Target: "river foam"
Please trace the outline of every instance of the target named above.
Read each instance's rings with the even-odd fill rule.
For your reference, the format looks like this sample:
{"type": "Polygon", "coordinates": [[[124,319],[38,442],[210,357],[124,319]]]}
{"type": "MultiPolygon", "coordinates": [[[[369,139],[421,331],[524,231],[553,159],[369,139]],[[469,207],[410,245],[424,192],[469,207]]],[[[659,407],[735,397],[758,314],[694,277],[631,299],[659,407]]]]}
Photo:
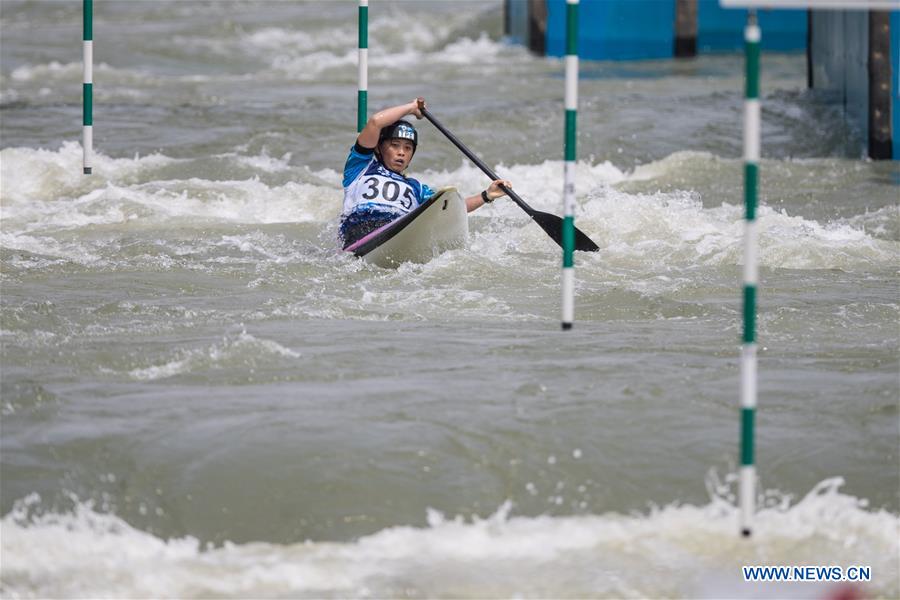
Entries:
{"type": "Polygon", "coordinates": [[[872,567],[872,583],[860,584],[859,590],[868,597],[895,597],[898,592],[898,516],[866,508],[866,501],[841,493],[842,479],[835,478],[822,482],[793,505],[788,498],[757,513],[753,539],[739,538],[736,507],[719,497],[704,506],[673,504],[642,514],[607,514],[564,517],[516,517],[509,502],[489,517],[451,517],[429,510],[427,527],[395,526],[348,543],[301,541],[287,545],[259,542],[211,547],[193,538],[162,539],[135,528],[119,518],[77,500],[71,512],[39,512],[40,498],[33,494],[2,519],[2,589],[5,596],[23,598],[54,596],[129,597],[343,597],[430,596],[438,589],[442,595],[493,597],[731,597],[824,597],[836,588],[834,584],[744,584],[739,571],[742,565],[863,565],[872,567]]]}
{"type": "MultiPolygon", "coordinates": [[[[322,232],[314,244],[336,245],[334,228],[341,206],[340,173],[332,169],[313,170],[292,163],[290,154],[279,157],[235,151],[201,159],[172,158],[159,153],[131,158],[113,158],[97,153],[94,178],[72,177],[80,166],[81,145],[68,141],[56,151],[25,148],[2,149],[3,188],[0,200],[4,224],[1,236],[3,248],[54,258],[80,257],[81,263],[97,256],[94,238],[86,234],[100,227],[119,233],[160,227],[201,228],[220,225],[317,224],[322,232]],[[198,160],[223,178],[193,177],[198,160]],[[60,232],[70,232],[66,240],[58,239],[60,232]],[[81,251],[71,245],[86,245],[81,251]]],[[[715,191],[673,190],[637,191],[630,186],[656,180],[662,186],[685,157],[676,155],[626,172],[608,162],[578,161],[576,172],[579,207],[576,224],[600,244],[603,265],[642,270],[656,270],[675,265],[683,267],[740,265],[743,254],[743,206],[715,198],[715,191]]],[[[898,257],[898,242],[882,235],[896,227],[896,212],[886,208],[824,222],[790,213],[790,208],[762,205],[758,213],[761,266],[780,269],[865,269],[890,267],[898,257]]],[[[545,236],[512,201],[500,201],[473,214],[472,246],[497,257],[511,248],[527,251],[547,247],[545,236]],[[498,228],[512,232],[500,246],[494,240],[498,228]]],[[[508,178],[536,210],[560,213],[562,161],[547,161],[536,164],[495,166],[498,173],[508,178]]],[[[473,165],[463,162],[446,170],[425,170],[417,176],[434,187],[457,186],[464,195],[477,193],[484,185],[484,176],[473,165]]],[[[722,158],[690,154],[695,169],[718,169],[722,158]]],[[[599,258],[585,256],[588,267],[599,258]]]]}

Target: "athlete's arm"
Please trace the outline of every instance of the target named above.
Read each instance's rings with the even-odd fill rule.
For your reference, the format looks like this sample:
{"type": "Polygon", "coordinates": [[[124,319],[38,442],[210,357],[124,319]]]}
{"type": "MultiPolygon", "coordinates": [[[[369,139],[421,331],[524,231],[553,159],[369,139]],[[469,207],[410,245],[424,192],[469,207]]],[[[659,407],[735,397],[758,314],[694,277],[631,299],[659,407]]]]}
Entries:
{"type": "MultiPolygon", "coordinates": [[[[500,187],[502,185],[510,189],[512,188],[512,184],[507,180],[498,179],[492,182],[485,192],[491,202],[495,199],[506,195],[500,187]]],[[[467,212],[471,212],[484,205],[485,204],[481,193],[479,193],[465,199],[467,210],[467,212]]]]}
{"type": "Polygon", "coordinates": [[[365,126],[358,136],[357,143],[364,148],[376,148],[378,141],[380,132],[382,128],[395,122],[408,115],[414,115],[419,119],[423,118],[416,99],[408,103],[384,109],[370,117],[365,126]]]}

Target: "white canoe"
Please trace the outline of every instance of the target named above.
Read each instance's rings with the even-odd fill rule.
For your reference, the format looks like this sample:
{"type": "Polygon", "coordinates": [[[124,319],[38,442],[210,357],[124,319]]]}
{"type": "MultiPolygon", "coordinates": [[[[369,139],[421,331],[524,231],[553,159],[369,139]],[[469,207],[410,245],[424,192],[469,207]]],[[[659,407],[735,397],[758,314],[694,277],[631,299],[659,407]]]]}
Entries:
{"type": "Polygon", "coordinates": [[[465,247],[468,235],[468,223],[465,202],[456,189],[451,187],[440,189],[427,201],[411,212],[377,229],[344,249],[369,262],[382,267],[395,267],[404,262],[424,263],[447,250],[465,247]]]}

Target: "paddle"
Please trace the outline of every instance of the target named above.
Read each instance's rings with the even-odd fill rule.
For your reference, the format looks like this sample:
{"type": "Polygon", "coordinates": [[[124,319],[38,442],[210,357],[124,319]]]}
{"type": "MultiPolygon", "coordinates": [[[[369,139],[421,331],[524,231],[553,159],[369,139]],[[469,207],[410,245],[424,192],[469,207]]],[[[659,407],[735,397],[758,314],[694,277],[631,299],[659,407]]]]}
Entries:
{"type": "MultiPolygon", "coordinates": [[[[559,245],[563,246],[563,219],[555,215],[533,209],[513,191],[502,184],[500,188],[520,207],[559,245]]],[[[450,132],[424,107],[424,99],[418,98],[420,112],[493,181],[500,178],[493,171],[450,132]]],[[[599,251],[599,247],[585,234],[576,227],[575,232],[575,250],[591,252],[599,251]]]]}

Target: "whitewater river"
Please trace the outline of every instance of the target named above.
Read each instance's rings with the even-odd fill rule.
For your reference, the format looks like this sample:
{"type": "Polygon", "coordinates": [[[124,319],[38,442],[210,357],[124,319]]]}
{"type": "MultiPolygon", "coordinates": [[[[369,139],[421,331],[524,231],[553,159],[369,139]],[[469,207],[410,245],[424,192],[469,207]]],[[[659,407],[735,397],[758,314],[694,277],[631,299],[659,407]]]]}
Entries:
{"type": "MultiPolygon", "coordinates": [[[[763,56],[757,468],[760,478],[755,537],[740,540],[736,510],[743,210],[741,172],[742,56],[705,56],[693,61],[581,62],[576,224],[600,245],[600,252],[576,255],[576,321],[573,331],[560,331],[560,249],[511,202],[503,199],[470,215],[469,247],[390,271],[337,252],[341,172],[356,126],[356,1],[95,1],[94,175],[81,175],[81,2],[2,0],[0,28],[0,342],[1,346],[0,591],[5,598],[312,597],[824,597],[835,589],[824,583],[744,584],[741,565],[869,565],[873,580],[856,589],[870,598],[900,596],[900,467],[898,423],[900,339],[900,170],[897,163],[859,160],[860,135],[806,87],[803,54],[763,56]]],[[[563,63],[533,56],[503,39],[501,2],[371,2],[369,109],[426,97],[432,112],[539,210],[562,213],[563,63]]],[[[419,121],[420,145],[410,173],[433,187],[455,185],[467,196],[486,187],[486,177],[425,121],[419,121]]]]}

